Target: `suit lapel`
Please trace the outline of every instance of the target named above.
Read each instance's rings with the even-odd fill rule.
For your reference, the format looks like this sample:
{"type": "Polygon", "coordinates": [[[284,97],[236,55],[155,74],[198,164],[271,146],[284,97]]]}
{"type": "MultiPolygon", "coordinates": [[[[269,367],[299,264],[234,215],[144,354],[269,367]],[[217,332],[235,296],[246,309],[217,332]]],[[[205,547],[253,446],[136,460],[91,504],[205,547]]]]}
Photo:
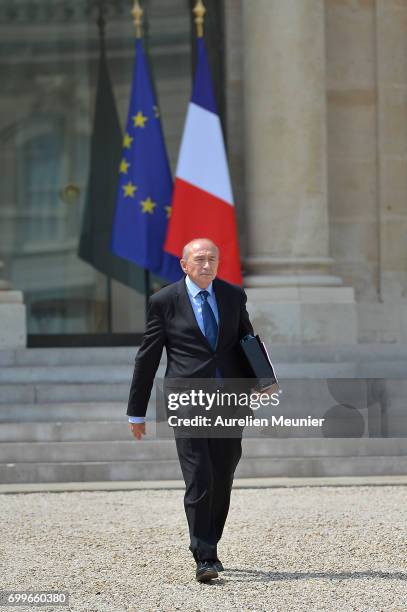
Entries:
{"type": "Polygon", "coordinates": [[[215,278],[213,282],[213,287],[217,305],[219,318],[219,324],[218,335],[216,347],[216,351],[218,349],[222,341],[224,329],[226,319],[226,302],[223,295],[222,287],[216,278],[215,278]]]}

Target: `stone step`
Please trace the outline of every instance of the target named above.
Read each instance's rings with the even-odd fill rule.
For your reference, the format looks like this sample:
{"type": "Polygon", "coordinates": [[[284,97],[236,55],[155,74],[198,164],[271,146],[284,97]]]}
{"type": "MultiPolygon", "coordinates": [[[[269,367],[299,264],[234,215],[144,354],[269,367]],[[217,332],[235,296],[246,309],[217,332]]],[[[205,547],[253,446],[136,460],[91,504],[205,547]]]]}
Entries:
{"type": "MultiPolygon", "coordinates": [[[[174,439],[162,440],[145,440],[138,442],[132,439],[127,431],[128,440],[115,441],[59,442],[1,442],[0,447],[0,463],[18,463],[45,462],[66,463],[138,461],[145,460],[157,461],[176,458],[174,439]]],[[[265,439],[253,438],[244,440],[244,456],[249,457],[268,458],[291,457],[335,457],[339,458],[365,456],[407,456],[407,438],[393,438],[325,439],[321,438],[299,439],[265,439]]]]}
{"type": "MultiPolygon", "coordinates": [[[[107,402],[103,401],[97,402],[73,402],[25,404],[3,404],[0,408],[0,422],[3,428],[5,424],[22,426],[37,425],[41,428],[44,423],[76,423],[80,428],[83,421],[101,422],[110,421],[126,421],[127,399],[120,402],[116,401],[107,402]]],[[[13,428],[9,431],[16,431],[13,428]]]]}
{"type": "MultiPolygon", "coordinates": [[[[133,365],[108,365],[110,366],[84,364],[84,365],[51,366],[45,367],[41,366],[21,367],[2,367],[0,370],[0,390],[2,385],[51,384],[49,383],[68,384],[104,383],[108,380],[113,383],[125,383],[129,385],[132,377],[133,369],[133,365]]],[[[163,378],[165,371],[164,365],[160,365],[157,372],[157,378],[163,378]]]]}
{"type": "MultiPolygon", "coordinates": [[[[43,408],[31,407],[29,410],[22,406],[17,414],[13,412],[14,420],[1,421],[0,434],[0,442],[65,442],[120,441],[129,439],[129,431],[125,404],[109,405],[86,405],[79,407],[75,405],[49,406],[43,408]]],[[[398,438],[407,437],[407,416],[404,402],[397,413],[392,411],[392,415],[388,425],[388,436],[398,438]]],[[[283,435],[279,430],[269,431],[267,436],[259,437],[259,432],[257,428],[246,428],[244,437],[260,439],[289,439],[286,431],[283,435]]],[[[371,439],[375,435],[380,437],[381,427],[379,418],[374,422],[370,417],[365,424],[365,437],[370,434],[371,439]]],[[[154,420],[147,418],[147,436],[143,439],[156,439],[156,426],[154,420]]],[[[309,433],[298,430],[295,434],[296,439],[303,438],[309,438],[309,433]]],[[[343,427],[345,432],[347,423],[343,421],[343,427]]],[[[339,430],[339,420],[337,426],[339,430]]]]}
{"type": "MultiPolygon", "coordinates": [[[[110,380],[110,375],[105,372],[103,378],[99,381],[87,379],[86,367],[82,369],[83,382],[77,381],[56,380],[52,382],[16,382],[12,384],[4,383],[0,385],[0,407],[11,405],[63,403],[127,402],[130,388],[131,378],[130,372],[120,383],[115,373],[110,380]]],[[[328,372],[327,366],[322,367],[315,364],[305,364],[309,366],[315,366],[314,370],[302,366],[302,372],[296,372],[291,368],[280,368],[279,377],[282,388],[290,384],[290,380],[295,381],[298,392],[302,393],[318,389],[317,385],[326,384],[326,379],[344,379],[344,385],[358,378],[368,378],[372,384],[386,385],[391,396],[396,396],[400,398],[407,397],[407,390],[406,369],[399,364],[399,369],[397,373],[393,372],[391,376],[385,377],[385,372],[379,368],[377,373],[380,373],[385,380],[378,380],[378,376],[359,376],[360,372],[356,373],[332,371],[328,372]],[[308,386],[308,380],[313,381],[308,386]]],[[[292,397],[294,385],[289,390],[292,397]]]]}
{"type": "Polygon", "coordinates": [[[64,403],[127,402],[129,395],[130,383],[123,384],[106,382],[105,383],[91,384],[64,384],[24,385],[14,386],[4,385],[0,387],[0,406],[7,405],[64,403]]]}
{"type": "MultiPolygon", "coordinates": [[[[142,461],[55,463],[22,463],[0,464],[0,483],[94,482],[99,481],[154,480],[177,480],[182,478],[178,460],[142,461]]],[[[312,476],[331,476],[396,475],[407,474],[407,456],[376,456],[342,457],[339,462],[338,457],[315,457],[243,458],[239,464],[236,473],[236,478],[248,478],[280,476],[287,477],[312,476]]]]}
{"type": "MultiPolygon", "coordinates": [[[[130,385],[133,369],[133,364],[114,365],[116,364],[103,365],[77,364],[79,365],[32,366],[28,367],[20,366],[1,367],[0,372],[0,399],[4,392],[3,387],[17,388],[22,385],[35,388],[55,384],[90,385],[96,383],[103,383],[107,380],[112,383],[130,385]]],[[[277,376],[281,379],[303,378],[308,379],[345,378],[343,379],[364,378],[384,379],[391,378],[405,378],[407,371],[407,361],[401,360],[354,362],[322,363],[309,361],[305,363],[295,363],[275,362],[277,376]]],[[[157,378],[163,378],[166,364],[162,363],[157,372],[157,378]]]]}
{"type": "Polygon", "coordinates": [[[36,367],[3,367],[0,371],[0,385],[3,384],[11,385],[15,384],[46,383],[69,383],[73,384],[106,382],[106,378],[113,383],[128,383],[132,373],[132,369],[130,365],[110,365],[107,372],[106,364],[97,366],[88,364],[86,365],[80,365],[36,367]]]}
{"type": "Polygon", "coordinates": [[[43,348],[37,349],[33,348],[11,349],[0,350],[0,366],[63,366],[71,365],[75,366],[92,364],[97,365],[133,364],[138,347],[82,347],[78,348],[43,348]]]}
{"type": "MultiPolygon", "coordinates": [[[[102,422],[102,427],[107,427],[103,423],[107,421],[127,422],[127,396],[118,402],[117,397],[111,401],[102,400],[98,402],[93,400],[78,402],[46,402],[19,404],[6,403],[0,406],[0,421],[3,425],[10,424],[30,426],[34,429],[35,424],[52,423],[69,423],[89,421],[93,423],[102,422]]],[[[389,425],[393,428],[397,426],[404,428],[401,432],[407,433],[407,398],[399,396],[399,391],[395,390],[396,396],[389,395],[383,407],[377,402],[372,404],[367,408],[365,403],[356,406],[366,425],[375,423],[379,424],[383,415],[387,412],[389,425]]],[[[285,409],[277,413],[292,417],[296,416],[301,417],[311,414],[315,416],[323,417],[326,411],[336,403],[329,397],[323,397],[321,392],[319,399],[309,396],[306,405],[302,396],[288,400],[281,406],[285,409]]],[[[155,395],[153,390],[147,413],[147,420],[154,421],[156,413],[155,395]]],[[[254,412],[255,417],[269,417],[275,413],[272,408],[264,407],[254,412]]],[[[17,428],[9,427],[11,439],[15,439],[17,428]]],[[[34,438],[37,439],[37,434],[33,433],[34,438]]],[[[0,430],[0,441],[3,436],[0,430]]]]}
{"type": "MultiPolygon", "coordinates": [[[[41,387],[45,385],[62,384],[70,385],[90,385],[96,383],[119,383],[130,386],[133,369],[131,365],[112,365],[107,368],[105,365],[101,366],[88,365],[78,366],[27,367],[4,367],[0,369],[0,393],[3,397],[3,388],[17,388],[21,386],[31,386],[35,388],[41,387]]],[[[165,371],[164,366],[160,366],[157,372],[157,378],[163,378],[165,371]]]]}
{"type": "Polygon", "coordinates": [[[84,383],[80,384],[76,383],[72,384],[61,383],[47,384],[23,384],[7,385],[5,384],[0,386],[0,404],[21,404],[25,403],[36,404],[75,402],[82,402],[82,403],[99,401],[104,402],[111,401],[115,402],[128,400],[130,385],[130,380],[122,383],[112,382],[107,381],[108,377],[106,374],[104,383],[84,383]]]}
{"type": "MultiPolygon", "coordinates": [[[[269,348],[274,363],[304,363],[313,362],[326,363],[345,362],[364,363],[368,361],[393,361],[402,360],[407,361],[407,344],[379,343],[344,345],[332,344],[286,345],[273,343],[269,348]]],[[[119,347],[43,348],[39,349],[29,348],[0,350],[0,366],[9,366],[13,365],[24,366],[31,365],[35,366],[82,365],[94,364],[93,365],[133,364],[138,347],[119,347]]]]}
{"type": "MultiPolygon", "coordinates": [[[[0,351],[0,482],[71,482],[78,481],[180,479],[181,475],[173,439],[160,441],[154,438],[154,422],[147,425],[148,438],[138,443],[131,438],[125,415],[136,347],[48,349],[24,349],[0,351]]],[[[365,431],[373,435],[380,430],[381,411],[387,409],[389,417],[389,435],[397,438],[324,439],[282,438],[279,431],[271,438],[252,438],[244,440],[244,457],[237,470],[241,477],[341,475],[382,475],[407,473],[406,456],[407,426],[407,345],[297,346],[273,345],[271,353],[280,380],[308,379],[303,385],[291,383],[287,417],[303,413],[305,396],[311,414],[332,406],[332,395],[317,382],[323,379],[370,379],[376,390],[368,412],[366,397],[361,394],[361,413],[365,422],[365,431]],[[310,386],[307,381],[313,379],[316,383],[310,386]]],[[[148,413],[151,420],[155,414],[154,392],[148,413]]],[[[358,407],[357,393],[350,384],[350,397],[358,407]]],[[[164,375],[165,362],[164,358],[157,373],[160,378],[164,375]]],[[[370,398],[373,387],[368,385],[370,398]]]]}
{"type": "MultiPolygon", "coordinates": [[[[109,414],[112,420],[96,420],[56,422],[11,422],[2,423],[0,429],[0,442],[43,442],[82,441],[86,442],[95,441],[116,441],[129,439],[129,430],[125,416],[125,408],[123,404],[115,414],[109,414]]],[[[147,424],[147,432],[149,427],[147,424]]]]}

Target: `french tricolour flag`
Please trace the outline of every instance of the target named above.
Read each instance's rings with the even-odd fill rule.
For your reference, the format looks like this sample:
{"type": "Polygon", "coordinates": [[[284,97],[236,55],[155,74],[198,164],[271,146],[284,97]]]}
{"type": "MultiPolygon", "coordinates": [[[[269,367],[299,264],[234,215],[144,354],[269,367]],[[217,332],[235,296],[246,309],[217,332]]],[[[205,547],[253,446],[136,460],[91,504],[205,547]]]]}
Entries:
{"type": "Polygon", "coordinates": [[[172,211],[164,247],[166,251],[180,257],[184,245],[194,238],[210,238],[220,249],[220,262],[218,270],[218,277],[235,284],[242,284],[234,202],[220,120],[217,113],[210,71],[203,38],[197,38],[198,51],[197,66],[192,95],[187,114],[181,145],[172,200],[172,211]]]}

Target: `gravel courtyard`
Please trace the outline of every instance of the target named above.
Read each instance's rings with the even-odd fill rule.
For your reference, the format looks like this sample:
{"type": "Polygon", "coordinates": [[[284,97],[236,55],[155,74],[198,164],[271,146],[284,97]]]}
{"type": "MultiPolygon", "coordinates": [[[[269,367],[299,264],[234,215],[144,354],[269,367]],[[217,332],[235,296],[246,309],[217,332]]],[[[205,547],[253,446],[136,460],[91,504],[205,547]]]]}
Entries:
{"type": "MultiPolygon", "coordinates": [[[[0,590],[64,590],[70,592],[70,610],[95,612],[200,611],[341,611],[407,611],[407,486],[349,486],[253,489],[233,489],[230,515],[218,553],[227,570],[218,579],[207,585],[195,582],[192,558],[188,550],[187,531],[182,490],[156,490],[7,494],[0,495],[1,539],[0,590]]],[[[66,610],[66,607],[38,608],[19,607],[14,610],[66,610]]]]}

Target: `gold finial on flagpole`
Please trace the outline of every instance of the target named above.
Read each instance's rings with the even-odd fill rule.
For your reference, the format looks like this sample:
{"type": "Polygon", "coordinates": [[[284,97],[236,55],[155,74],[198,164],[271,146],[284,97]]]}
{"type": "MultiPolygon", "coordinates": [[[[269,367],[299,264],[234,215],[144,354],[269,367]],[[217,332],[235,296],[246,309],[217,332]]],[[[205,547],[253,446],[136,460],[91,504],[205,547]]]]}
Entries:
{"type": "Polygon", "coordinates": [[[131,12],[134,21],[136,32],[136,38],[141,38],[142,36],[142,18],[143,12],[142,8],[141,8],[138,0],[135,0],[133,8],[131,12]]]}
{"type": "Polygon", "coordinates": [[[197,36],[199,37],[203,37],[203,31],[204,17],[206,10],[202,0],[197,0],[195,6],[193,10],[193,12],[195,15],[195,23],[197,27],[197,36]]]}

